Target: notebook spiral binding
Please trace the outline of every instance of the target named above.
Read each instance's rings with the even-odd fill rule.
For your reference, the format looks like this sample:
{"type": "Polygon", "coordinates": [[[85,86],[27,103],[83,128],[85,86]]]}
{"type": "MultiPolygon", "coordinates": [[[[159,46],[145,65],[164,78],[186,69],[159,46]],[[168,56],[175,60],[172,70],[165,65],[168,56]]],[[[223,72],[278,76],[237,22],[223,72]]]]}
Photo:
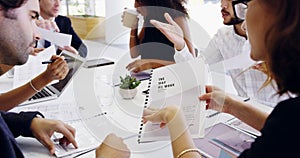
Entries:
{"type": "MultiPolygon", "coordinates": [[[[150,89],[152,81],[153,69],[151,69],[150,73],[150,77],[148,81],[148,85],[147,89],[148,93],[146,95],[144,103],[144,109],[148,108],[148,104],[150,93],[150,89]]],[[[143,127],[144,125],[143,120],[141,117],[141,122],[138,134],[138,144],[140,144],[142,133],[143,127]]]]}

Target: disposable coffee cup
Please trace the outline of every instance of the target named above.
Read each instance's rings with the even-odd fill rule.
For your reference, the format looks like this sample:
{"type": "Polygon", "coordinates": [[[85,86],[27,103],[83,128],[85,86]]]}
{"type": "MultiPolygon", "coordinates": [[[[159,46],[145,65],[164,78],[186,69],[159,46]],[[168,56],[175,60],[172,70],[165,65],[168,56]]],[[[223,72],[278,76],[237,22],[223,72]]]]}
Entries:
{"type": "Polygon", "coordinates": [[[124,9],[123,24],[126,27],[131,28],[135,25],[133,24],[136,24],[138,20],[138,12],[134,9],[126,9],[125,11],[124,9]]]}

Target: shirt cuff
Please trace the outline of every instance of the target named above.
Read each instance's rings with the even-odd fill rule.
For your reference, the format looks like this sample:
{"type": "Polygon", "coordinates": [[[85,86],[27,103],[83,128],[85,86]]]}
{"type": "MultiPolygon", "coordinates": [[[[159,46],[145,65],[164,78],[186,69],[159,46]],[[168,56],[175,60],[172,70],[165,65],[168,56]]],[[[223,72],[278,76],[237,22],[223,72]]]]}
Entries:
{"type": "Polygon", "coordinates": [[[189,51],[186,45],[187,44],[185,44],[183,49],[179,51],[175,49],[174,59],[176,63],[184,62],[190,60],[194,58],[193,56],[189,51]]]}

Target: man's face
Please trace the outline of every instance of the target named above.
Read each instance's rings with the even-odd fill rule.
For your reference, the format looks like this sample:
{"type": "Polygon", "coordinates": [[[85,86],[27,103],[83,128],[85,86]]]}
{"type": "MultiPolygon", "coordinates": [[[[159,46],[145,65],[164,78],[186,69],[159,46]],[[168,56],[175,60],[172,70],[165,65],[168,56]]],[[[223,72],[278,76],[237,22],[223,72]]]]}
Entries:
{"type": "Polygon", "coordinates": [[[235,18],[234,13],[232,5],[232,0],[221,0],[221,12],[223,20],[223,24],[227,25],[231,25],[235,24],[236,16],[235,18]]]}
{"type": "Polygon", "coordinates": [[[61,2],[61,0],[40,0],[40,4],[41,12],[41,16],[45,19],[53,18],[58,16],[60,8],[61,2]]]}
{"type": "Polygon", "coordinates": [[[35,44],[35,41],[39,39],[39,35],[37,31],[37,27],[35,23],[39,13],[39,9],[38,0],[28,0],[20,8],[12,9],[7,11],[1,10],[0,21],[0,63],[11,65],[20,65],[25,63],[28,59],[29,53],[33,52],[35,44]]]}

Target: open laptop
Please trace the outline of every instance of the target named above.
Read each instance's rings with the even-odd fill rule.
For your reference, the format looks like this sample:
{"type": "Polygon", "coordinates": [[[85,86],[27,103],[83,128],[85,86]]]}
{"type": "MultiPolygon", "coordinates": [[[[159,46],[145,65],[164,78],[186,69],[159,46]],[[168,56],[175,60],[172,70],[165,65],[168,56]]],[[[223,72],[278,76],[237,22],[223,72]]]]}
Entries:
{"type": "Polygon", "coordinates": [[[62,51],[61,54],[61,56],[65,56],[69,69],[69,71],[67,75],[64,79],[50,85],[48,85],[39,92],[29,99],[21,104],[19,105],[25,105],[40,102],[58,98],[63,92],[67,87],[80,68],[82,67],[85,61],[85,59],[79,56],[66,51],[62,51]]]}

